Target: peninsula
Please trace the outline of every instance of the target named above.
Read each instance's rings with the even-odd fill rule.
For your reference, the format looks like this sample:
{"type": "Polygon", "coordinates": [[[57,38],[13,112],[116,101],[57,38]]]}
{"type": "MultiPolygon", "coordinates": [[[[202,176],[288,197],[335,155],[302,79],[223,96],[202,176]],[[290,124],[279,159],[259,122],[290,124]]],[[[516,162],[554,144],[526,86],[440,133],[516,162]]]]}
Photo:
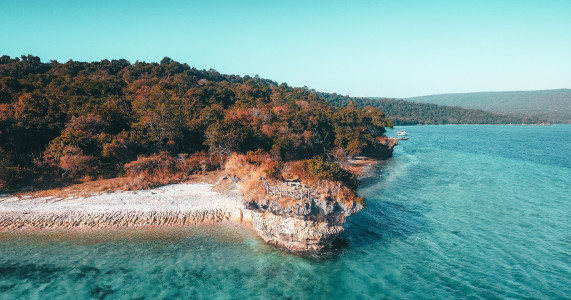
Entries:
{"type": "Polygon", "coordinates": [[[90,63],[73,61],[44,63],[37,57],[29,55],[18,58],[0,56],[0,190],[6,193],[0,199],[0,229],[7,230],[54,228],[101,228],[130,226],[187,225],[231,220],[249,222],[266,241],[294,251],[313,251],[330,247],[341,232],[345,218],[363,208],[363,200],[355,193],[359,183],[354,158],[361,155],[377,159],[390,158],[397,141],[384,136],[385,128],[393,125],[378,108],[360,107],[351,102],[343,107],[332,107],[320,93],[307,88],[297,88],[256,77],[219,74],[214,70],[198,70],[165,57],[160,63],[129,62],[125,60],[106,60],[90,63]],[[67,196],[13,193],[53,188],[57,191],[74,184],[81,184],[71,198],[67,196]],[[104,180],[112,182],[107,189],[91,192],[80,187],[104,180]],[[193,176],[213,174],[219,174],[215,181],[208,184],[190,181],[193,176]]]}
{"type": "MultiPolygon", "coordinates": [[[[277,182],[273,181],[273,193],[258,193],[260,188],[270,188],[266,180],[256,183],[256,166],[243,161],[244,156],[234,156],[227,169],[235,174],[229,175],[223,171],[193,178],[190,182],[171,184],[151,189],[128,191],[113,189],[113,184],[125,181],[118,179],[98,181],[70,186],[66,188],[12,195],[0,195],[0,231],[61,230],[72,230],[77,231],[128,228],[132,229],[165,226],[186,226],[227,222],[238,222],[250,224],[265,241],[290,251],[308,253],[331,248],[342,231],[346,217],[362,209],[361,198],[346,198],[338,196],[351,191],[338,185],[321,186],[322,189],[314,189],[297,182],[277,182]],[[237,176],[236,162],[248,166],[249,175],[242,173],[240,180],[237,176]],[[219,178],[215,183],[212,178],[219,178]]],[[[352,164],[353,168],[364,169],[374,164],[375,160],[368,160],[352,164]]]]}

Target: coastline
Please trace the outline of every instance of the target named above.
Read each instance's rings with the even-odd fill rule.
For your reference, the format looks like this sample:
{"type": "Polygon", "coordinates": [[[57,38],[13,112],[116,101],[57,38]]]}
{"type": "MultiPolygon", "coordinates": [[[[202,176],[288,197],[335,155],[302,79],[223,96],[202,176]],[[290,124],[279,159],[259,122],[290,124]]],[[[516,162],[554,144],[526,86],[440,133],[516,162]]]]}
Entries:
{"type": "MultiPolygon", "coordinates": [[[[0,195],[0,232],[28,232],[61,230],[78,232],[129,229],[180,228],[190,226],[223,223],[242,223],[250,227],[266,242],[293,252],[309,253],[332,247],[336,239],[343,231],[346,218],[362,209],[362,204],[354,201],[346,202],[324,195],[312,198],[309,202],[296,199],[283,200],[272,196],[265,196],[259,203],[246,200],[243,195],[246,187],[232,179],[240,179],[234,176],[218,172],[209,174],[185,183],[177,183],[146,190],[129,191],[104,189],[114,185],[104,181],[75,185],[68,188],[34,192],[25,194],[0,195]]],[[[361,178],[368,177],[378,164],[378,160],[366,157],[357,157],[348,161],[346,167],[361,178]]]]}
{"type": "Polygon", "coordinates": [[[115,228],[161,226],[182,226],[217,223],[229,221],[246,222],[251,222],[250,214],[245,209],[239,196],[231,193],[222,194],[213,190],[214,185],[206,183],[181,183],[168,185],[148,190],[110,192],[85,196],[61,198],[57,197],[33,197],[29,195],[20,196],[8,195],[0,196],[0,230],[30,230],[53,229],[68,229],[81,230],[115,228]]]}

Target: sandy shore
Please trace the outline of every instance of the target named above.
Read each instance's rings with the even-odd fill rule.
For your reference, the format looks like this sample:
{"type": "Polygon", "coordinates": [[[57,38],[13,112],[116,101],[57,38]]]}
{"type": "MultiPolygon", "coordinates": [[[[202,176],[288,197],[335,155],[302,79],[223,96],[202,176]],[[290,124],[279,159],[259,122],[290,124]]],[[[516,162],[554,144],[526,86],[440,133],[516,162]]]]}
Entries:
{"type": "Polygon", "coordinates": [[[164,186],[156,189],[135,191],[117,191],[83,197],[62,198],[52,197],[44,197],[36,198],[29,196],[22,196],[18,197],[9,195],[0,196],[0,230],[23,229],[61,228],[74,228],[81,229],[93,228],[162,225],[190,225],[204,223],[215,223],[230,220],[240,221],[244,219],[244,208],[238,196],[226,195],[213,191],[213,185],[205,183],[185,183],[164,186]]]}

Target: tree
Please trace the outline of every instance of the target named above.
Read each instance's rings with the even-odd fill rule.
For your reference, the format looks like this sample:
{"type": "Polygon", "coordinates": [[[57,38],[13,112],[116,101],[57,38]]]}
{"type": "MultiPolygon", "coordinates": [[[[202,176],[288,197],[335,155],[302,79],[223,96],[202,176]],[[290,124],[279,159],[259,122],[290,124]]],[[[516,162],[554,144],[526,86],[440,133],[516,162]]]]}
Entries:
{"type": "Polygon", "coordinates": [[[209,146],[209,151],[211,154],[218,153],[220,160],[221,167],[222,165],[223,167],[224,157],[230,155],[237,147],[238,136],[233,132],[225,130],[225,129],[221,123],[214,123],[208,127],[205,133],[206,140],[205,144],[209,146]]]}
{"type": "Polygon", "coordinates": [[[135,112],[137,120],[132,126],[142,134],[142,144],[152,143],[156,150],[164,150],[169,143],[175,143],[182,138],[182,133],[181,129],[184,123],[184,119],[181,110],[182,106],[180,101],[176,98],[172,96],[168,90],[161,86],[157,85],[152,87],[145,86],[138,91],[133,104],[133,109],[135,112]]]}
{"type": "Polygon", "coordinates": [[[374,107],[365,107],[358,101],[348,107],[334,108],[325,101],[333,99],[340,102],[350,99],[337,95],[319,93],[306,87],[295,88],[257,76],[253,77],[221,74],[214,70],[199,70],[166,57],[159,63],[136,62],[132,64],[125,60],[105,60],[87,63],[70,60],[63,64],[56,61],[44,63],[37,57],[29,55],[17,58],[0,57],[0,149],[2,153],[0,179],[4,185],[17,186],[16,182],[31,182],[35,179],[58,180],[76,179],[84,175],[116,175],[126,163],[140,156],[151,157],[155,154],[172,156],[201,153],[200,160],[204,160],[207,149],[214,161],[223,163],[232,152],[264,151],[283,161],[310,159],[318,155],[326,155],[335,147],[350,155],[373,153],[383,145],[379,138],[384,134],[384,126],[391,126],[381,111],[374,107]]]}

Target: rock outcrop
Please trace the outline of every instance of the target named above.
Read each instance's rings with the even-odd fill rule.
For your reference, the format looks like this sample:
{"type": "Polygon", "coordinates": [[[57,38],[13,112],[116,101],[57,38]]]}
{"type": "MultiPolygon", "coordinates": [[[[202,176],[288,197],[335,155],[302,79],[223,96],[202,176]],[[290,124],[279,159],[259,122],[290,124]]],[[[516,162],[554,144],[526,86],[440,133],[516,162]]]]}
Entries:
{"type": "Polygon", "coordinates": [[[313,252],[332,247],[337,238],[343,231],[346,218],[362,209],[362,199],[355,193],[356,183],[350,171],[342,170],[339,166],[316,159],[312,160],[291,161],[281,165],[268,155],[245,155],[235,154],[230,157],[225,166],[226,178],[236,183],[237,188],[242,197],[245,209],[251,219],[252,225],[259,235],[267,242],[292,251],[301,252],[313,252]],[[313,176],[308,178],[310,168],[313,176]],[[338,176],[339,180],[334,179],[333,175],[338,176]]]}
{"type": "Polygon", "coordinates": [[[292,251],[311,252],[331,248],[338,236],[344,231],[343,225],[348,216],[361,210],[363,205],[353,201],[349,206],[344,202],[325,197],[303,201],[285,198],[268,197],[261,201],[243,203],[251,213],[252,225],[259,235],[267,242],[292,251]]]}
{"type": "Polygon", "coordinates": [[[389,158],[393,156],[393,153],[394,147],[398,145],[398,139],[396,138],[391,138],[384,136],[378,139],[379,144],[375,148],[375,149],[369,153],[366,153],[366,155],[377,159],[385,159],[389,158]]]}

